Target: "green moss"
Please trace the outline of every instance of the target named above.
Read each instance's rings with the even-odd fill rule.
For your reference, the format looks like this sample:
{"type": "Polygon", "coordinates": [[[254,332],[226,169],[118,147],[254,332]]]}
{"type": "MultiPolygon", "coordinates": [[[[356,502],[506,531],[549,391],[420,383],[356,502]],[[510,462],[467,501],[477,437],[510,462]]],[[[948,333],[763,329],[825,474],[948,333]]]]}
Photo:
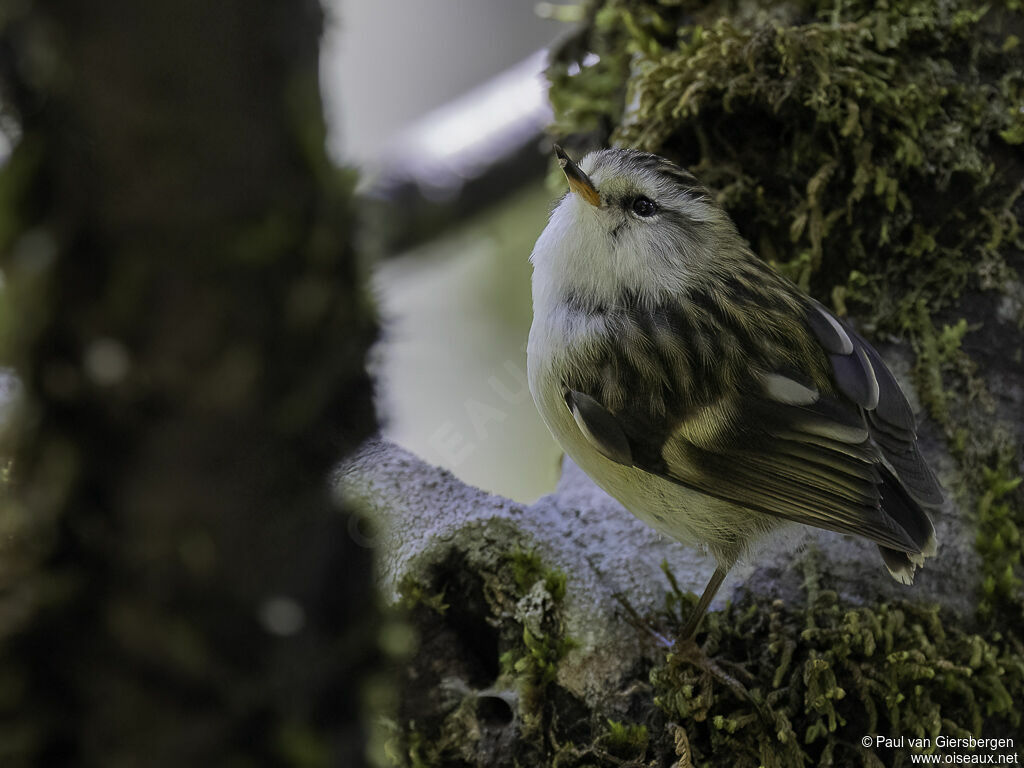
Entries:
{"type": "Polygon", "coordinates": [[[966,320],[962,319],[952,326],[946,325],[940,330],[935,330],[923,299],[919,300],[916,309],[916,336],[917,358],[915,370],[919,396],[930,416],[946,429],[953,428],[953,412],[957,397],[956,391],[947,388],[946,380],[955,374],[960,374],[966,382],[977,388],[981,385],[975,376],[974,368],[969,359],[961,350],[961,343],[968,329],[966,320]]]}
{"type": "Polygon", "coordinates": [[[565,633],[561,615],[561,603],[565,595],[566,575],[563,571],[546,567],[538,553],[516,549],[509,553],[504,560],[511,570],[517,604],[516,619],[521,626],[521,642],[505,651],[500,658],[501,668],[508,680],[506,684],[516,688],[521,696],[521,714],[526,732],[541,732],[551,719],[551,705],[546,696],[548,686],[556,680],[559,663],[576,645],[575,641],[565,633]]]}
{"type": "Polygon", "coordinates": [[[969,328],[965,319],[937,330],[921,302],[914,340],[918,355],[915,371],[919,394],[930,415],[942,428],[949,442],[951,453],[960,465],[962,483],[952,490],[961,508],[973,508],[976,512],[976,546],[981,557],[982,571],[978,616],[985,621],[993,620],[1001,611],[1008,616],[1019,616],[1023,606],[1019,530],[1024,521],[1024,506],[1020,498],[1019,453],[1012,426],[1001,423],[994,416],[995,406],[975,364],[960,346],[969,328]]]}
{"type": "Polygon", "coordinates": [[[412,727],[407,735],[408,750],[407,755],[408,760],[405,764],[413,768],[433,768],[438,765],[436,755],[432,754],[435,750],[429,740],[419,731],[412,727]]]}
{"type": "Polygon", "coordinates": [[[608,730],[601,740],[602,744],[613,755],[623,758],[634,756],[642,756],[646,751],[649,740],[649,734],[647,726],[640,724],[628,724],[608,719],[608,730]]]}
{"type": "Polygon", "coordinates": [[[399,606],[406,611],[411,611],[420,606],[425,607],[443,617],[449,607],[445,600],[445,590],[433,591],[421,581],[417,579],[410,574],[406,574],[401,580],[398,586],[399,606]]]}
{"type": "Polygon", "coordinates": [[[543,580],[545,588],[555,602],[559,602],[564,598],[566,586],[566,575],[564,571],[546,568],[540,556],[535,551],[525,551],[516,549],[507,556],[507,561],[511,567],[516,587],[521,595],[526,595],[537,581],[543,580]]]}
{"type": "Polygon", "coordinates": [[[545,634],[534,635],[527,627],[523,629],[523,650],[513,651],[511,656],[503,655],[502,659],[506,665],[510,664],[515,673],[522,675],[527,683],[532,686],[544,686],[554,681],[557,675],[558,664],[575,645],[574,641],[567,637],[553,637],[545,634]]]}
{"type": "Polygon", "coordinates": [[[986,565],[979,611],[984,618],[991,618],[1000,607],[1010,610],[1019,610],[1019,598],[1022,586],[1020,573],[1021,555],[1021,542],[1019,520],[1011,501],[1012,495],[1020,485],[1023,478],[1004,462],[994,468],[982,467],[983,477],[989,488],[978,499],[976,508],[978,516],[977,546],[985,555],[986,565]]]}
{"type": "MultiPolygon", "coordinates": [[[[404,698],[398,717],[386,739],[387,750],[396,763],[415,766],[436,766],[457,764],[492,764],[493,751],[505,743],[496,735],[512,729],[516,736],[513,755],[524,765],[541,764],[559,751],[559,717],[554,694],[560,664],[576,643],[566,635],[562,615],[567,580],[565,572],[546,565],[539,553],[518,546],[472,562],[455,550],[422,580],[405,578],[398,593],[420,635],[419,646],[407,669],[417,671],[403,682],[404,698]]],[[[506,753],[501,764],[510,764],[506,753]]]]}
{"type": "Polygon", "coordinates": [[[817,587],[816,559],[812,557],[805,562],[808,597],[806,609],[774,602],[768,610],[745,602],[706,617],[707,638],[702,652],[692,645],[682,647],[651,674],[657,702],[669,716],[684,725],[696,765],[785,767],[803,765],[883,765],[881,758],[907,762],[909,750],[892,752],[860,746],[864,735],[920,737],[931,739],[942,735],[1009,736],[1020,732],[1021,715],[1014,703],[1024,697],[1024,657],[1019,639],[998,634],[987,636],[966,631],[960,622],[933,606],[894,603],[873,607],[843,605],[834,592],[817,587]]]}

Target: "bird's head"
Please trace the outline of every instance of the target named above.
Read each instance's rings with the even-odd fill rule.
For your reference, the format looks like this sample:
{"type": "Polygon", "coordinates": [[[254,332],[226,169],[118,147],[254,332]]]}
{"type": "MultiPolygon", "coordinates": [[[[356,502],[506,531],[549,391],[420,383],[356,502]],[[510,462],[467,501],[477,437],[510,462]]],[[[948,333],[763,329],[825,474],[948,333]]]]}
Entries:
{"type": "Polygon", "coordinates": [[[607,149],[589,153],[577,164],[557,145],[555,152],[571,189],[557,206],[533,253],[534,265],[565,274],[567,279],[595,297],[616,290],[645,294],[658,291],[659,285],[677,291],[703,270],[716,269],[715,258],[730,251],[739,239],[732,221],[693,175],[663,157],[631,149],[607,149]]]}

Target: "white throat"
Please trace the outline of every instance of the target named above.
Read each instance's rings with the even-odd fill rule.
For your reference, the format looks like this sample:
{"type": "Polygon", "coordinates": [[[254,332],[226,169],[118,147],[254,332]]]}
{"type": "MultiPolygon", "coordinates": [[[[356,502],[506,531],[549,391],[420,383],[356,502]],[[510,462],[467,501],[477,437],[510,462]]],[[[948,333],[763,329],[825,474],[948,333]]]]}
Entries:
{"type": "Polygon", "coordinates": [[[558,303],[571,296],[594,305],[614,306],[626,292],[642,303],[657,304],[665,297],[685,295],[695,282],[686,266],[688,245],[649,228],[630,226],[625,214],[597,209],[570,193],[556,207],[547,226],[538,239],[531,256],[533,267],[533,295],[535,315],[553,311],[558,303]],[[609,232],[617,226],[616,215],[624,219],[614,238],[609,232]]]}

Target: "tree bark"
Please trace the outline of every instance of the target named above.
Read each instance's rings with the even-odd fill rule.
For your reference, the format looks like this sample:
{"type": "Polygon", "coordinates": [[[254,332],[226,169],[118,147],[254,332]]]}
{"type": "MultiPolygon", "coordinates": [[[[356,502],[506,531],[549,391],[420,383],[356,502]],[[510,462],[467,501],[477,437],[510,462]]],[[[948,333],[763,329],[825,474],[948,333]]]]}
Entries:
{"type": "Polygon", "coordinates": [[[140,2],[26,4],[1,18],[4,106],[21,134],[0,179],[3,270],[2,350],[25,384],[10,491],[4,502],[2,657],[0,762],[6,765],[361,765],[364,749],[357,688],[374,664],[374,623],[369,550],[349,536],[349,518],[330,497],[324,479],[329,467],[373,428],[371,389],[362,363],[374,330],[351,243],[351,183],[326,160],[317,75],[321,12],[317,2],[159,0],[140,2]]]}

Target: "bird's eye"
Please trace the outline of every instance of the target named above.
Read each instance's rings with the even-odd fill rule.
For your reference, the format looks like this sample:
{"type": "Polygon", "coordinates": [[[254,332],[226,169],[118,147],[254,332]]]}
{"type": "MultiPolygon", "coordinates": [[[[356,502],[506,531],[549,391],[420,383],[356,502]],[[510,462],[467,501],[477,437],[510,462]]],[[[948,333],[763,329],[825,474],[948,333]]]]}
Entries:
{"type": "Polygon", "coordinates": [[[634,213],[642,217],[649,217],[655,214],[659,208],[652,200],[642,195],[637,197],[632,201],[631,208],[634,213]]]}

